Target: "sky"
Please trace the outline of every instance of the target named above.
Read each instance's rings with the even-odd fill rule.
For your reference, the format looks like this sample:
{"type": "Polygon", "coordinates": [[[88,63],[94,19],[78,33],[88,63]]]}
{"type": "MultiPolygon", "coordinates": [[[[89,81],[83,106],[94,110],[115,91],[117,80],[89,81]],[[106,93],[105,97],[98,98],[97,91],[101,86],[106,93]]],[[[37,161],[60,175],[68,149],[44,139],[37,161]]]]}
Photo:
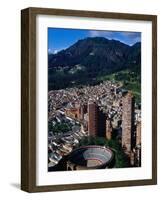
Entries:
{"type": "Polygon", "coordinates": [[[136,43],[141,41],[141,33],[137,32],[130,32],[110,31],[90,30],[74,29],[54,28],[48,28],[48,52],[52,53],[56,53],[61,50],[65,49],[72,45],[79,40],[88,37],[104,37],[111,40],[112,39],[117,40],[131,46],[132,45],[136,43]]]}

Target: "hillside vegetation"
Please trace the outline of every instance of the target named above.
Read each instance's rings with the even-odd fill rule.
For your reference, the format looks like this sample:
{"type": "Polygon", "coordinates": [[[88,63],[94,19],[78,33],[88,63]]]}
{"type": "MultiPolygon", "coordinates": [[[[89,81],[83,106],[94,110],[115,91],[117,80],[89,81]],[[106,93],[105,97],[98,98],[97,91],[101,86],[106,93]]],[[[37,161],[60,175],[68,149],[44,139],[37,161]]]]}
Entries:
{"type": "Polygon", "coordinates": [[[141,43],[137,43],[132,46],[129,46],[119,41],[113,40],[109,40],[105,38],[101,37],[96,37],[92,38],[88,38],[78,41],[73,45],[66,49],[61,51],[56,54],[49,54],[48,59],[48,90],[54,90],[77,86],[80,87],[83,85],[95,85],[105,80],[121,81],[125,89],[132,90],[138,102],[140,101],[141,85],[141,43]]]}

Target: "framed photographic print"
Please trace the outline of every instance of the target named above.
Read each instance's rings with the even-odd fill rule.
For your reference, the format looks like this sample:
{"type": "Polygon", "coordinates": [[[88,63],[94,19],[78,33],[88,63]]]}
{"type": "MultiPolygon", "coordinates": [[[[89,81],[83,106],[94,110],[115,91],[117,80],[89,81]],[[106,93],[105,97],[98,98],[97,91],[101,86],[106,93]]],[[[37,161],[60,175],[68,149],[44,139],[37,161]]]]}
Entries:
{"type": "Polygon", "coordinates": [[[21,56],[22,72],[21,95],[22,102],[21,109],[22,118],[21,139],[21,189],[30,192],[84,189],[145,185],[153,185],[157,183],[157,16],[151,15],[116,13],[38,8],[28,8],[21,11],[21,56]]]}

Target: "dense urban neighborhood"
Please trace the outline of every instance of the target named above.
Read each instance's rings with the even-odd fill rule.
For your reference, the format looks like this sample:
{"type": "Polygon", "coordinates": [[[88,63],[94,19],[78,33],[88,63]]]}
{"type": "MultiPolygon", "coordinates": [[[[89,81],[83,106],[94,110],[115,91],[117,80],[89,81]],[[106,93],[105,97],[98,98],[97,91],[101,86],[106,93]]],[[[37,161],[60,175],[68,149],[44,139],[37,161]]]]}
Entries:
{"type": "MultiPolygon", "coordinates": [[[[114,155],[110,165],[106,165],[105,168],[129,167],[137,167],[141,166],[141,105],[135,103],[135,99],[132,92],[124,89],[121,83],[113,81],[104,81],[98,85],[92,86],[83,86],[49,91],[48,96],[48,167],[49,171],[69,170],[73,159],[70,159],[72,152],[78,149],[82,146],[96,145],[100,145],[111,149],[114,155]]],[[[87,150],[92,153],[96,156],[95,152],[100,152],[100,147],[99,150],[93,149],[87,150]]],[[[90,167],[97,167],[96,161],[90,162],[90,167]]],[[[80,163],[74,163],[75,169],[80,169],[80,163]]]]}

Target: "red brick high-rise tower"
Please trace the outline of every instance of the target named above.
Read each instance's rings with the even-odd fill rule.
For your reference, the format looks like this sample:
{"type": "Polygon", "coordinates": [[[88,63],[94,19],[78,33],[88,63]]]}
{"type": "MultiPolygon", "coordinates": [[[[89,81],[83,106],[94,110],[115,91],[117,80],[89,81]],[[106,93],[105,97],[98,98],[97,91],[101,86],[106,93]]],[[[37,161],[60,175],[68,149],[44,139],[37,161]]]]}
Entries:
{"type": "Polygon", "coordinates": [[[88,103],[88,134],[91,136],[97,136],[98,134],[98,124],[99,112],[98,105],[94,102],[90,100],[88,103]]]}
{"type": "Polygon", "coordinates": [[[131,92],[129,92],[123,97],[122,106],[122,146],[127,154],[130,154],[132,149],[133,149],[134,141],[134,106],[135,102],[134,97],[131,92]]]}

